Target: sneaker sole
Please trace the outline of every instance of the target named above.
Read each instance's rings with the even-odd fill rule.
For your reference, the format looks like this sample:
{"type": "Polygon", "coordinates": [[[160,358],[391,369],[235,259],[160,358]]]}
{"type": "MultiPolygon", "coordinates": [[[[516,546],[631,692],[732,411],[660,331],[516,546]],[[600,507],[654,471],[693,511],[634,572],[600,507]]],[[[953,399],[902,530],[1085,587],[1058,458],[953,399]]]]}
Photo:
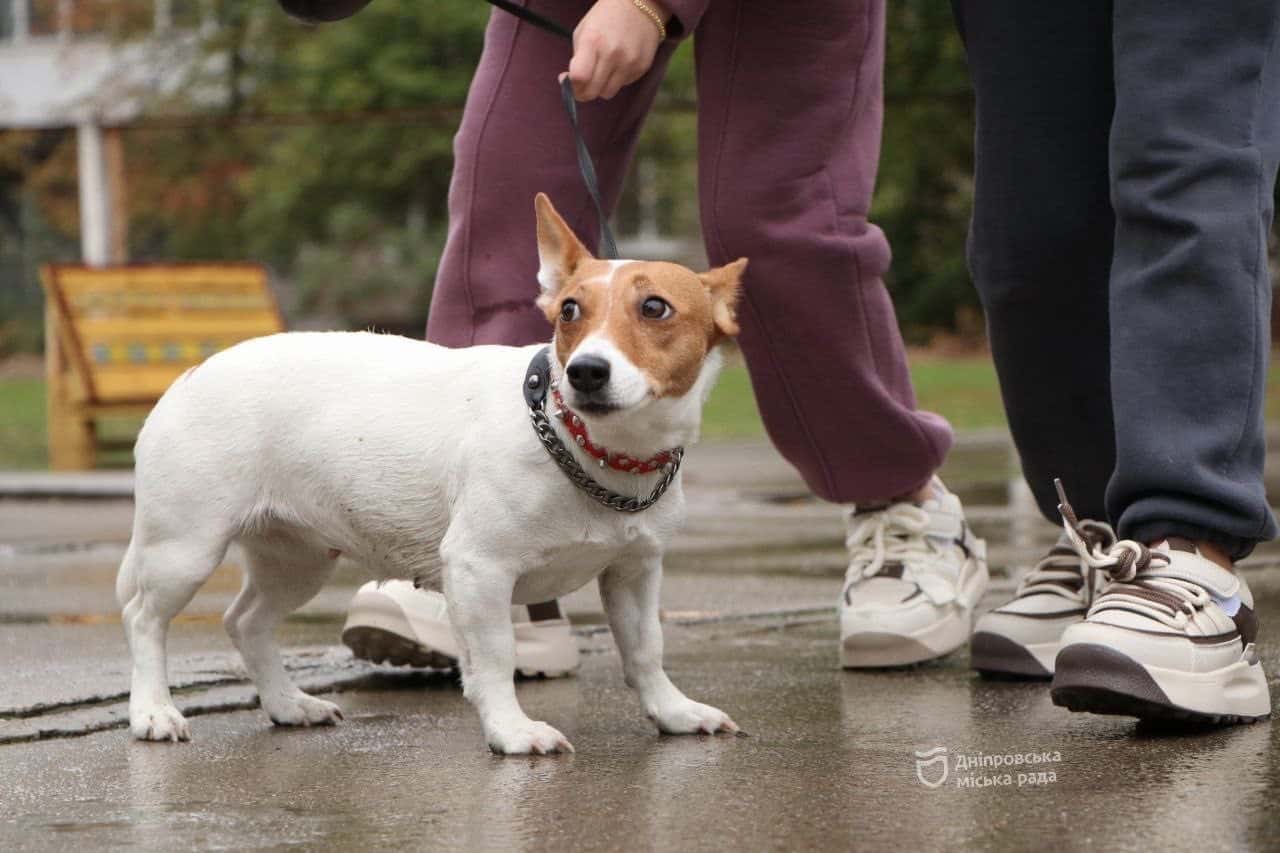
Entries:
{"type": "MultiPolygon", "coordinates": [[[[913,666],[944,657],[960,649],[970,637],[974,616],[972,608],[967,608],[962,611],[950,613],[942,619],[911,634],[902,634],[887,630],[860,630],[841,637],[840,661],[842,669],[876,669],[913,666]]],[[[976,602],[980,600],[989,582],[989,576],[985,561],[977,558],[976,568],[964,589],[966,600],[976,602]]],[[[870,620],[863,620],[870,627],[870,620]]]]}
{"type": "Polygon", "coordinates": [[[1050,690],[1052,702],[1071,711],[1135,717],[1139,719],[1188,725],[1213,726],[1252,723],[1270,718],[1269,694],[1260,663],[1248,664],[1243,661],[1215,672],[1192,675],[1165,669],[1149,668],[1113,648],[1092,644],[1075,644],[1064,648],[1057,658],[1054,678],[1050,690]],[[1185,693],[1192,689],[1202,694],[1204,703],[1197,709],[1173,701],[1157,679],[1163,679],[1174,692],[1185,693]],[[1256,706],[1265,701],[1266,713],[1241,713],[1243,707],[1256,706]]]}
{"type": "MultiPolygon", "coordinates": [[[[341,640],[357,658],[379,664],[448,670],[458,670],[458,662],[456,658],[405,638],[396,633],[374,627],[358,626],[344,630],[341,640]]],[[[576,668],[517,667],[518,674],[526,678],[541,678],[552,679],[570,676],[576,672],[576,668]]]]}
{"type": "Polygon", "coordinates": [[[973,634],[970,643],[971,668],[985,678],[995,680],[1048,680],[1054,677],[1053,671],[1046,669],[1026,647],[1003,635],[981,631],[973,634]]]}
{"type": "Polygon", "coordinates": [[[948,655],[960,647],[962,641],[953,648],[939,651],[910,638],[894,634],[865,632],[846,637],[841,646],[841,668],[846,669],[877,669],[913,666],[948,655]]]}
{"type": "MultiPolygon", "coordinates": [[[[432,619],[413,620],[395,598],[375,590],[357,595],[350,605],[342,639],[358,658],[404,666],[422,666],[434,668],[457,668],[457,649],[452,631],[447,621],[432,619]]],[[[580,662],[579,653],[567,619],[534,622],[517,622],[514,626],[516,645],[516,672],[525,677],[559,678],[575,674],[580,662]]]]}
{"type": "Polygon", "coordinates": [[[352,651],[355,657],[375,663],[422,668],[457,669],[457,659],[404,638],[395,633],[374,627],[360,626],[345,629],[340,640],[352,651]]]}
{"type": "Polygon", "coordinates": [[[949,614],[942,619],[910,635],[899,634],[888,631],[860,630],[841,639],[841,666],[845,669],[873,669],[891,667],[913,666],[950,655],[962,647],[968,638],[971,629],[972,615],[970,611],[949,614]]]}

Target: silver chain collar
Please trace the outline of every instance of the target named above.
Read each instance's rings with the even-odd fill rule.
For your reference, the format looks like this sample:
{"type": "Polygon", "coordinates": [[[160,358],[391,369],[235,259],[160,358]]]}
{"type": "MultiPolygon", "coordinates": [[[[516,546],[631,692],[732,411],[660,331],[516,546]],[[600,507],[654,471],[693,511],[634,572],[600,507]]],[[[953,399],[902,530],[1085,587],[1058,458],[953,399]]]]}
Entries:
{"type": "MultiPolygon", "coordinates": [[[[606,488],[591,477],[557,433],[551,419],[545,412],[546,398],[544,391],[538,404],[529,403],[531,421],[535,432],[548,453],[574,485],[587,495],[599,503],[618,512],[635,513],[649,508],[661,498],[677,475],[684,453],[684,447],[678,447],[670,451],[672,460],[663,466],[663,475],[649,495],[645,497],[628,496],[606,488]]],[[[544,380],[531,374],[527,380],[531,389],[544,380]]]]}

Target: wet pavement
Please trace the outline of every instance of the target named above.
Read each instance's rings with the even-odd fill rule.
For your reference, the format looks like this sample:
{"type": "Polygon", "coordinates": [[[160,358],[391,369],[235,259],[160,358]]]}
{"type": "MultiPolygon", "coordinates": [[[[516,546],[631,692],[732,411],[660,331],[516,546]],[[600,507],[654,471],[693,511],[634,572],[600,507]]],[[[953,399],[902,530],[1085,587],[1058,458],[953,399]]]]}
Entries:
{"type": "MultiPolygon", "coordinates": [[[[579,750],[572,756],[503,759],[489,754],[452,675],[365,665],[336,644],[346,602],[363,577],[352,566],[281,630],[291,668],[303,687],[339,702],[348,718],[339,728],[275,729],[259,710],[219,619],[239,584],[234,554],[171,630],[171,673],[179,706],[193,717],[191,744],[132,743],[124,729],[129,663],[112,594],[115,567],[128,534],[131,505],[118,499],[0,501],[0,850],[137,849],[723,850],[936,849],[963,845],[995,849],[1280,849],[1280,738],[1272,724],[1209,732],[1147,730],[1130,720],[1074,715],[1052,705],[1044,685],[983,682],[968,671],[966,653],[910,670],[855,674],[837,669],[834,603],[843,570],[840,520],[831,508],[808,500],[787,468],[760,447],[721,445],[695,450],[688,473],[690,525],[673,547],[664,590],[668,671],[686,691],[731,713],[751,737],[660,737],[624,684],[596,594],[589,587],[566,600],[585,656],[578,678],[520,682],[518,693],[529,714],[559,727],[579,750]]],[[[991,540],[996,569],[1028,563],[1055,531],[1009,500],[1007,449],[978,441],[961,448],[946,475],[964,497],[976,527],[991,540]]],[[[1280,574],[1268,549],[1247,570],[1260,606],[1263,660],[1280,663],[1280,574]]],[[[1013,581],[998,576],[984,607],[1006,597],[1013,581]]]]}

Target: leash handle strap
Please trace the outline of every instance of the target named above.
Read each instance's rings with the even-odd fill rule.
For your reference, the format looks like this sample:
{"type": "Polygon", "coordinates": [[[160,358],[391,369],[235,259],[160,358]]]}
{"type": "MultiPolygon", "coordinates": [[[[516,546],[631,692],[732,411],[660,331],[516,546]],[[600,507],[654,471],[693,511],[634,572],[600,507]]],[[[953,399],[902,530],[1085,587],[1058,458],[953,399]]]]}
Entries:
{"type": "Polygon", "coordinates": [[[579,168],[584,183],[596,210],[601,229],[600,252],[607,259],[615,259],[619,257],[617,246],[600,196],[596,172],[591,155],[581,132],[578,121],[576,101],[574,97],[570,80],[565,76],[560,83],[562,100],[574,134],[579,168]]]}
{"type": "MultiPolygon", "coordinates": [[[[567,75],[560,83],[563,104],[573,132],[579,168],[584,184],[596,210],[601,229],[600,252],[607,259],[618,259],[618,249],[600,195],[597,176],[592,158],[580,128],[576,102],[567,75]]],[[[491,5],[551,34],[572,42],[572,32],[562,25],[511,0],[485,0],[491,5]]]]}

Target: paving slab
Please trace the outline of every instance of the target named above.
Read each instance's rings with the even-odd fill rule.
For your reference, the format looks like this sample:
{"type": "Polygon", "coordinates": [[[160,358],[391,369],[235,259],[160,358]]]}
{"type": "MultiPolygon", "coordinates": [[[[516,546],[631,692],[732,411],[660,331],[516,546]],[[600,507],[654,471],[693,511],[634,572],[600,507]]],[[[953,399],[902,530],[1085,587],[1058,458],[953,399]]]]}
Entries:
{"type": "MultiPolygon", "coordinates": [[[[561,728],[579,748],[574,756],[504,759],[489,755],[454,674],[375,666],[354,660],[338,641],[347,602],[364,577],[359,567],[343,563],[331,584],[280,629],[288,666],[304,689],[334,698],[348,715],[341,727],[297,731],[276,729],[265,719],[219,619],[240,585],[234,550],[172,628],[170,669],[177,703],[192,717],[193,744],[134,744],[125,733],[129,662],[112,587],[133,514],[124,476],[92,492],[34,490],[0,505],[0,850],[139,849],[691,850],[1116,849],[1219,850],[1280,849],[1280,735],[1270,723],[1223,731],[1155,730],[1122,719],[1070,714],[1051,705],[1044,684],[986,683],[969,672],[965,652],[919,668],[871,673],[839,671],[834,604],[845,568],[840,510],[811,499],[789,467],[759,443],[700,446],[685,472],[690,519],[670,551],[662,595],[669,671],[691,694],[729,710],[752,737],[665,738],[654,733],[625,685],[593,584],[564,599],[585,661],[578,678],[519,682],[518,693],[531,714],[561,728]]],[[[946,478],[963,496],[974,529],[988,538],[997,579],[982,608],[1007,598],[1016,570],[1033,560],[1057,531],[1018,503],[1007,447],[993,435],[953,456],[946,478]]],[[[1264,548],[1245,568],[1259,603],[1264,661],[1280,663],[1280,575],[1276,548],[1264,548]]]]}
{"type": "Polygon", "coordinates": [[[1271,725],[1189,734],[1144,729],[1126,720],[1070,714],[1051,705],[1044,686],[983,682],[966,671],[964,656],[907,671],[847,674],[834,667],[835,623],[829,620],[787,625],[706,625],[669,629],[668,669],[693,695],[729,710],[751,737],[660,737],[641,715],[612,654],[589,654],[577,679],[521,682],[517,692],[531,714],[561,728],[579,750],[572,756],[500,759],[485,751],[477,722],[451,678],[385,670],[330,698],[344,706],[348,721],[334,729],[274,729],[257,710],[194,717],[192,744],[132,743],[121,730],[0,747],[0,849],[42,851],[78,848],[308,850],[928,850],[966,847],[999,850],[1273,850],[1280,826],[1274,803],[1279,747],[1271,725]],[[916,753],[945,749],[947,779],[936,762],[917,769],[916,753]],[[996,756],[1025,759],[1011,768],[981,763],[996,756]]]}

